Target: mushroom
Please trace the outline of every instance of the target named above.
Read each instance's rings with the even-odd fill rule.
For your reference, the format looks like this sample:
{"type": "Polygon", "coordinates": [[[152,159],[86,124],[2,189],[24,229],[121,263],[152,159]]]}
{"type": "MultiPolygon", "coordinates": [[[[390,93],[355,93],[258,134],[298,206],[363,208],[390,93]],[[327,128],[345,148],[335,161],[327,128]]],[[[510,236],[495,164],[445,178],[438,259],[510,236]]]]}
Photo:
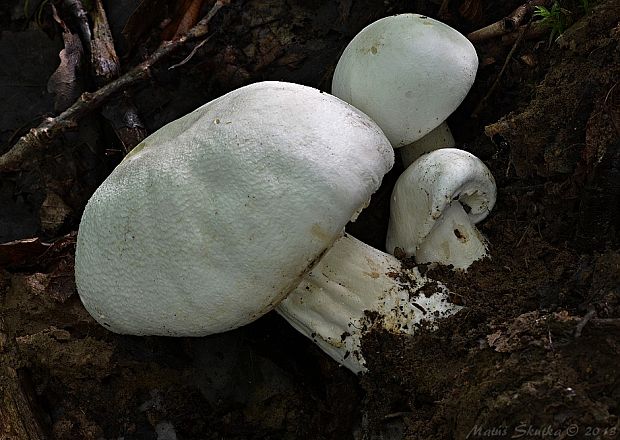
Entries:
{"type": "Polygon", "coordinates": [[[84,306],[98,322],[115,332],[139,335],[199,336],[233,329],[251,322],[275,307],[303,278],[342,233],[346,223],[364,207],[393,163],[393,149],[377,125],[363,113],[333,96],[308,87],[288,83],[262,82],[235,90],[166,125],[143,141],[119,164],[89,200],[80,223],[77,242],[75,270],[77,287],[84,306]]]}
{"type": "Polygon", "coordinates": [[[457,31],[445,24],[425,16],[414,14],[403,14],[384,18],[370,24],[357,34],[345,49],[335,69],[332,84],[332,94],[351,104],[371,117],[382,129],[395,148],[403,147],[422,138],[443,122],[463,101],[474,81],[478,65],[477,53],[470,41],[457,31]]]}
{"type": "Polygon", "coordinates": [[[398,261],[348,236],[342,238],[345,224],[362,210],[393,163],[393,148],[377,125],[360,111],[336,98],[312,88],[287,83],[263,82],[240,88],[209,103],[158,130],[133,150],[98,188],[85,208],[78,234],[75,267],[76,282],[83,305],[98,322],[116,333],[140,335],[199,336],[231,330],[254,320],[271,310],[302,282],[298,295],[279,311],[309,336],[326,334],[322,328],[314,328],[324,322],[331,329],[343,330],[321,347],[355,371],[361,371],[360,357],[346,355],[346,348],[360,345],[346,342],[368,310],[388,328],[412,328],[423,317],[435,318],[434,311],[457,311],[439,285],[434,295],[410,301],[411,289],[427,282],[414,271],[402,270],[398,261]],[[296,311],[293,305],[338,304],[338,308],[317,308],[324,317],[312,317],[313,310],[296,311]]]}
{"type": "Polygon", "coordinates": [[[389,252],[394,252],[399,247],[407,256],[414,256],[417,263],[434,262],[453,266],[459,269],[466,269],[475,261],[487,255],[487,241],[474,225],[484,219],[492,209],[496,200],[496,186],[493,176],[481,160],[469,153],[459,149],[447,148],[433,151],[420,157],[401,174],[393,189],[386,246],[389,252]]]}

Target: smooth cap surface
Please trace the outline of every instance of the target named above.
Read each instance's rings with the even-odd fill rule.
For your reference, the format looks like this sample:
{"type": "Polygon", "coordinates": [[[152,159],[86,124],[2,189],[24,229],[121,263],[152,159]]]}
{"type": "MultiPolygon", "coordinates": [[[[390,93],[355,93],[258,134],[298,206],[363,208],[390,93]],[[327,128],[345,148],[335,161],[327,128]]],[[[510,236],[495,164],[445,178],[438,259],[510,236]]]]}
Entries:
{"type": "Polygon", "coordinates": [[[406,145],[419,139],[443,122],[462,102],[474,81],[478,63],[477,54],[472,44],[460,33],[443,23],[417,14],[402,14],[381,19],[364,28],[347,46],[336,67],[332,84],[332,93],[366,113],[380,126],[395,148],[406,145]]]}
{"type": "Polygon", "coordinates": [[[378,126],[365,115],[341,100],[312,88],[287,83],[263,82],[240,88],[205,105],[152,134],[116,168],[90,199],[81,221],[76,252],[76,281],[83,304],[96,320],[115,333],[196,336],[225,331],[249,323],[276,306],[340,235],[347,221],[363,207],[393,164],[393,150],[378,126]]]}

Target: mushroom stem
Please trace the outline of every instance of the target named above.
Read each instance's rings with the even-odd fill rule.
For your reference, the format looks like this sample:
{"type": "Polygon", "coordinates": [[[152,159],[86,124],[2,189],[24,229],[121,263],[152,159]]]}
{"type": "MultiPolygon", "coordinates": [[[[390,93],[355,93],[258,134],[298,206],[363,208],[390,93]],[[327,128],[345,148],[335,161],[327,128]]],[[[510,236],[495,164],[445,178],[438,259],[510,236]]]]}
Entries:
{"type": "Polygon", "coordinates": [[[311,339],[325,352],[338,362],[356,373],[366,371],[361,345],[362,337],[378,326],[393,333],[413,334],[417,326],[424,320],[432,321],[440,317],[456,313],[461,307],[449,301],[447,289],[443,285],[429,280],[421,275],[417,269],[408,270],[403,268],[400,261],[394,257],[365,244],[347,234],[337,240],[327,253],[304,278],[301,284],[275,308],[292,326],[311,339]],[[419,290],[426,285],[423,295],[419,290]]]}
{"type": "Polygon", "coordinates": [[[436,225],[419,247],[416,254],[416,263],[428,263],[435,262],[444,265],[451,265],[457,269],[466,269],[475,261],[487,255],[487,241],[472,223],[462,204],[457,201],[453,201],[445,208],[443,216],[438,220],[436,225]]]}
{"type": "Polygon", "coordinates": [[[455,146],[455,141],[450,129],[446,121],[444,121],[430,132],[420,139],[397,149],[400,153],[404,169],[408,168],[417,158],[426,153],[442,148],[451,148],[455,146]]]}

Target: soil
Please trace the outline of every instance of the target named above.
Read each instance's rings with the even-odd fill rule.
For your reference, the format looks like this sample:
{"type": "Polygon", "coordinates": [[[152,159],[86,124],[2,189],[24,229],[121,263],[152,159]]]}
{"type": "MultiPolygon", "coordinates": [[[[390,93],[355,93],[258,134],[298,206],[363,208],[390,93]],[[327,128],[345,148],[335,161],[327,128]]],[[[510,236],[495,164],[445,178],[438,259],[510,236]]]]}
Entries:
{"type": "MultiPolygon", "coordinates": [[[[496,91],[477,109],[497,77],[512,46],[494,38],[476,45],[482,64],[470,95],[449,121],[459,147],[478,155],[489,166],[498,183],[498,204],[479,228],[491,243],[490,258],[475,263],[466,273],[425,265],[426,275],[447,285],[466,309],[440,322],[437,328],[422,328],[411,338],[374,330],[363,342],[369,373],[357,377],[336,364],[273,312],[239,330],[203,338],[130,337],[112,334],[97,324],[82,307],[72,278],[75,234],[86,199],[121,158],[118,141],[96,114],[41,153],[36,168],[0,175],[0,243],[0,260],[0,315],[18,344],[10,356],[0,354],[0,365],[15,369],[33,397],[32,408],[49,439],[313,439],[618,438],[620,427],[620,230],[620,1],[599,0],[557,40],[525,39],[518,44],[496,91]]],[[[228,90],[253,81],[273,79],[297,82],[326,90],[339,54],[354,34],[377,18],[400,12],[418,12],[436,17],[440,2],[311,1],[251,0],[232,3],[213,23],[214,35],[182,69],[157,69],[149,82],[130,92],[150,132],[228,90]]],[[[63,43],[44,13],[39,28],[19,15],[25,4],[16,0],[0,17],[0,48],[17,66],[31,62],[32,74],[6,68],[17,84],[0,121],[1,151],[53,109],[54,101],[44,89],[63,43]],[[38,60],[18,49],[23,44],[39,46],[38,60]]],[[[346,229],[374,247],[383,248],[391,189],[403,166],[397,164],[360,218],[346,229]]],[[[451,2],[441,19],[465,33],[506,16],[521,3],[469,1],[451,2]]],[[[105,2],[115,40],[122,41],[121,31],[139,2],[105,2]]],[[[124,64],[131,65],[152,48],[153,34],[119,46],[124,64]]],[[[188,52],[179,54],[171,63],[183,60],[188,52]]]]}

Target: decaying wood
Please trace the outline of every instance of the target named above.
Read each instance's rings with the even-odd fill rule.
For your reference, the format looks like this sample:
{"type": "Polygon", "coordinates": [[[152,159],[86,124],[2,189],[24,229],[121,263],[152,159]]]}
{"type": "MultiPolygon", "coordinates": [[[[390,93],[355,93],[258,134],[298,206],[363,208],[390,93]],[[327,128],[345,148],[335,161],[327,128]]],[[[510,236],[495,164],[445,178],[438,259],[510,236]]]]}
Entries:
{"type": "Polygon", "coordinates": [[[65,9],[73,15],[76,19],[76,23],[79,29],[82,40],[83,46],[86,47],[90,46],[92,35],[91,36],[90,26],[88,22],[88,14],[81,1],[79,0],[63,0],[63,9],[65,9]]]}
{"type": "Polygon", "coordinates": [[[523,36],[521,38],[525,40],[529,40],[540,39],[545,35],[549,33],[549,27],[540,21],[536,21],[531,23],[530,25],[523,25],[519,27],[516,31],[503,35],[501,39],[502,44],[506,46],[510,46],[514,44],[523,32],[523,36]]]}
{"type": "Polygon", "coordinates": [[[25,167],[34,161],[39,149],[44,147],[60,134],[69,129],[76,127],[78,122],[82,117],[96,109],[100,108],[110,98],[126,90],[131,86],[149,77],[151,69],[168,56],[182,47],[188,42],[204,36],[209,32],[208,24],[219,10],[230,3],[230,0],[218,0],[204,18],[186,34],[174,40],[163,42],[156,51],[143,62],[123,75],[94,92],[86,92],[81,95],[76,102],[65,111],[56,117],[48,118],[37,127],[32,129],[25,135],[6,153],[0,157],[0,172],[15,171],[25,167]]]}
{"type": "Polygon", "coordinates": [[[5,321],[0,316],[0,440],[42,440],[47,437],[36,415],[34,397],[27,392],[19,373],[13,365],[13,360],[18,356],[17,345],[13,336],[9,334],[5,321]]]}
{"type": "Polygon", "coordinates": [[[115,79],[120,73],[120,63],[115,49],[112,35],[104,8],[100,0],[95,0],[92,8],[89,13],[92,23],[91,63],[95,78],[97,82],[102,84],[107,83],[115,79]]]}
{"type": "MultiPolygon", "coordinates": [[[[104,8],[101,0],[95,0],[94,5],[90,13],[92,23],[91,60],[93,75],[98,86],[104,85],[118,77],[121,71],[120,62],[115,50],[113,38],[104,8]]],[[[148,134],[139,116],[138,111],[128,93],[124,92],[123,94],[107,103],[103,107],[101,114],[107,119],[123,146],[123,152],[126,154],[144,139],[148,134]]]]}
{"type": "Polygon", "coordinates": [[[508,16],[481,29],[472,32],[467,35],[468,39],[473,42],[480,42],[489,39],[512,33],[518,30],[520,25],[524,24],[533,11],[536,6],[548,6],[550,2],[547,0],[531,0],[516,9],[508,16]]]}
{"type": "Polygon", "coordinates": [[[167,40],[173,39],[183,34],[196,24],[200,18],[200,11],[205,1],[206,0],[184,0],[177,4],[177,11],[178,15],[166,26],[162,33],[162,39],[167,40]]]}

